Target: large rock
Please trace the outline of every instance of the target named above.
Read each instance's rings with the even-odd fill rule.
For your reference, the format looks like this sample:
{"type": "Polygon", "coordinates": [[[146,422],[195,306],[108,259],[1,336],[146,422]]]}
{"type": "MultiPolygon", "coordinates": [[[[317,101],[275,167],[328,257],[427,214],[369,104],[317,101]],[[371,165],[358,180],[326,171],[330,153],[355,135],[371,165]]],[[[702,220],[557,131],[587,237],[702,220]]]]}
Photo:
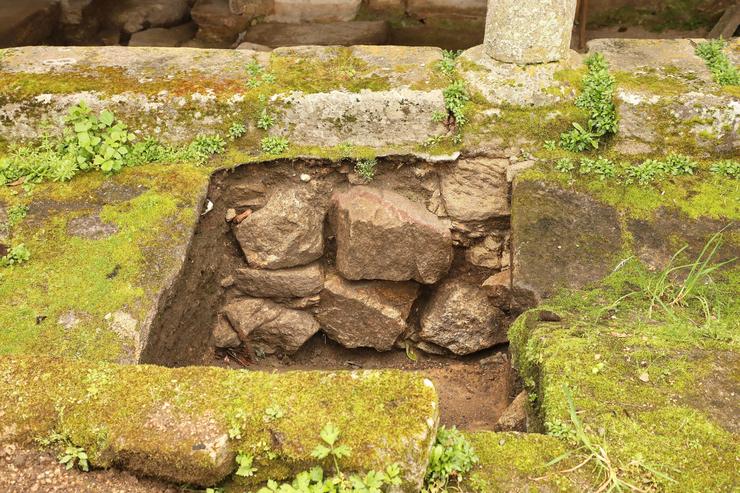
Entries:
{"type": "MultiPolygon", "coordinates": [[[[362,1],[360,0],[274,0],[274,13],[269,19],[281,23],[342,22],[351,21],[356,17],[362,1]]],[[[314,28],[320,31],[323,27],[315,26],[314,28]]]]}
{"type": "Polygon", "coordinates": [[[526,411],[528,399],[528,393],[522,390],[516,397],[499,418],[494,428],[497,432],[527,432],[527,413],[526,411]]]}
{"type": "Polygon", "coordinates": [[[282,353],[294,353],[310,338],[319,330],[319,323],[309,313],[298,310],[289,309],[267,299],[248,298],[235,301],[225,306],[222,310],[223,314],[244,343],[255,352],[267,354],[282,353]]]}
{"type": "Polygon", "coordinates": [[[33,45],[43,43],[51,36],[58,22],[60,14],[60,7],[59,0],[26,0],[2,2],[0,6],[0,47],[33,45]]]}
{"type": "Polygon", "coordinates": [[[366,281],[348,281],[332,272],[327,277],[322,294],[317,316],[323,330],[329,337],[348,348],[371,347],[381,351],[391,350],[396,340],[407,328],[407,320],[414,301],[418,294],[419,286],[412,282],[366,281]]]}
{"type": "Polygon", "coordinates": [[[297,24],[271,23],[259,24],[248,29],[244,39],[251,43],[269,46],[274,48],[307,45],[330,46],[338,45],[345,46],[360,45],[364,44],[371,45],[382,44],[387,41],[389,34],[389,24],[384,21],[357,21],[353,22],[335,22],[318,25],[314,24],[297,24]]]}
{"type": "Polygon", "coordinates": [[[102,16],[102,10],[98,2],[94,0],[61,0],[60,30],[63,37],[66,42],[72,44],[81,44],[90,43],[100,28],[100,20],[102,16]]]}
{"type": "Polygon", "coordinates": [[[521,64],[535,64],[558,61],[565,57],[569,50],[577,0],[488,0],[488,8],[484,46],[485,53],[492,58],[502,62],[521,64]]]}
{"type": "Polygon", "coordinates": [[[188,0],[122,0],[117,2],[112,2],[107,12],[106,24],[113,26],[127,33],[134,33],[148,28],[173,26],[182,23],[187,17],[189,10],[188,0]]]}
{"type": "Polygon", "coordinates": [[[440,219],[420,205],[394,192],[361,186],[332,196],[332,221],[336,234],[336,267],[345,278],[353,280],[372,279],[397,281],[414,280],[427,284],[434,284],[448,272],[453,255],[451,234],[448,223],[440,219]]]}
{"type": "Polygon", "coordinates": [[[133,34],[129,42],[129,46],[150,46],[173,47],[179,47],[194,37],[198,27],[193,23],[188,23],[172,28],[155,28],[149,29],[133,34]]]}
{"type": "Polygon", "coordinates": [[[427,303],[422,313],[420,337],[424,340],[446,348],[458,355],[466,355],[507,342],[507,333],[503,323],[505,316],[501,310],[493,306],[483,289],[460,279],[446,279],[436,290],[427,303]]]}
{"type": "Polygon", "coordinates": [[[506,176],[506,170],[509,164],[509,160],[480,157],[460,160],[455,164],[450,173],[443,175],[441,182],[441,192],[448,215],[456,222],[466,222],[485,221],[492,218],[510,215],[509,196],[509,188],[506,176]]]}
{"type": "Polygon", "coordinates": [[[214,42],[231,43],[235,41],[240,33],[244,32],[250,24],[251,20],[257,16],[266,15],[270,12],[269,2],[258,2],[250,5],[250,9],[244,8],[244,14],[234,14],[230,8],[228,0],[197,0],[191,11],[192,18],[199,25],[198,39],[207,42],[214,42]]]}
{"type": "Polygon", "coordinates": [[[317,294],[322,290],[324,282],[324,275],[322,266],[318,261],[311,264],[287,269],[273,270],[246,268],[237,269],[234,274],[234,285],[242,292],[251,296],[269,298],[273,297],[280,298],[298,298],[307,297],[317,294]]]}
{"type": "Polygon", "coordinates": [[[271,196],[263,208],[248,217],[237,227],[236,236],[250,266],[265,269],[280,269],[307,264],[322,257],[324,249],[323,226],[325,211],[323,207],[314,203],[310,192],[300,188],[285,190],[278,190],[271,196]]]}

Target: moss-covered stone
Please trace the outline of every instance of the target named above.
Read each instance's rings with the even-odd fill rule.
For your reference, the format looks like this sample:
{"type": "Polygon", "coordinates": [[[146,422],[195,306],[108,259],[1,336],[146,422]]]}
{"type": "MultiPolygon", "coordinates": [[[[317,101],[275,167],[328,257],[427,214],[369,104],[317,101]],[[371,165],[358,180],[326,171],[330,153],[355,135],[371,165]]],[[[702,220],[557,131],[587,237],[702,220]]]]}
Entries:
{"type": "Polygon", "coordinates": [[[341,431],[340,443],[351,447],[351,456],[340,461],[344,472],[382,470],[389,464],[398,463],[402,469],[403,491],[417,491],[424,475],[438,420],[438,400],[432,383],[410,372],[297,372],[278,374],[199,367],[172,369],[150,366],[123,366],[38,357],[0,357],[0,438],[5,441],[48,437],[53,431],[88,452],[93,467],[119,466],[135,472],[190,484],[215,485],[236,470],[235,456],[239,450],[253,457],[256,471],[248,484],[256,484],[269,478],[281,481],[316,463],[310,453],[320,442],[319,433],[325,424],[332,423],[341,431]],[[283,410],[281,418],[267,413],[268,408],[283,410]]]}

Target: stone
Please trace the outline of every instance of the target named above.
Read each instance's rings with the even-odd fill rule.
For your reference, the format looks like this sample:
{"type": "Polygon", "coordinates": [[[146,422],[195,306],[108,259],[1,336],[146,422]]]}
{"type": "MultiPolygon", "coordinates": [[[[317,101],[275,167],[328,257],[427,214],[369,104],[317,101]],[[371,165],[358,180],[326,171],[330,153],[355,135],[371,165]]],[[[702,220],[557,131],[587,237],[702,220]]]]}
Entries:
{"type": "Polygon", "coordinates": [[[3,2],[0,6],[0,47],[23,46],[40,44],[48,40],[53,33],[60,16],[60,7],[59,0],[26,0],[3,2]]]}
{"type": "Polygon", "coordinates": [[[106,13],[105,23],[128,33],[134,33],[150,28],[175,26],[183,22],[189,13],[189,5],[188,0],[121,0],[112,3],[106,13]]]}
{"type": "Polygon", "coordinates": [[[464,280],[455,278],[443,281],[436,289],[424,307],[421,318],[419,337],[424,340],[446,348],[458,355],[467,355],[507,342],[507,332],[503,322],[506,315],[491,303],[484,290],[464,280]]]}
{"type": "Polygon", "coordinates": [[[729,39],[733,37],[740,24],[740,5],[728,6],[727,8],[722,16],[707,36],[707,38],[720,38],[729,39]]]}
{"type": "MultiPolygon", "coordinates": [[[[274,0],[274,13],[269,18],[270,21],[281,23],[315,23],[344,22],[351,21],[356,17],[362,2],[361,0],[274,0]]],[[[317,31],[323,31],[323,26],[318,28],[314,27],[317,31]]]]}
{"type": "Polygon", "coordinates": [[[502,256],[504,244],[504,239],[489,235],[485,237],[483,241],[474,245],[466,250],[465,255],[466,260],[471,264],[477,266],[492,269],[500,269],[502,265],[502,256]]]}
{"type": "Polygon", "coordinates": [[[406,6],[406,0],[368,0],[367,5],[370,10],[383,12],[386,13],[389,11],[404,11],[406,6]]]}
{"type": "Polygon", "coordinates": [[[118,227],[114,224],[104,222],[97,213],[92,215],[81,216],[70,220],[67,226],[67,234],[88,239],[98,240],[112,236],[118,232],[118,227]]]}
{"type": "Polygon", "coordinates": [[[407,5],[406,9],[409,14],[422,18],[432,15],[446,15],[450,14],[457,15],[478,16],[482,17],[486,15],[487,5],[487,0],[407,0],[407,5]]]}
{"type": "MultiPolygon", "coordinates": [[[[59,25],[62,36],[67,43],[74,45],[89,43],[99,31],[101,14],[98,3],[94,0],[61,0],[61,12],[59,25]]],[[[116,35],[120,34],[116,31],[116,35]]]]}
{"type": "Polygon", "coordinates": [[[491,276],[484,281],[482,287],[493,304],[500,308],[508,308],[511,303],[511,271],[505,270],[491,276]]]}
{"type": "Polygon", "coordinates": [[[533,167],[537,162],[532,160],[528,160],[526,161],[517,162],[512,164],[507,168],[506,173],[507,182],[512,183],[516,177],[516,176],[533,167]]]}
{"type": "Polygon", "coordinates": [[[526,410],[528,399],[528,393],[522,390],[516,397],[499,418],[494,428],[498,432],[527,432],[527,415],[526,410]]]}
{"type": "Polygon", "coordinates": [[[272,51],[272,48],[268,46],[255,43],[247,42],[241,42],[235,49],[242,50],[248,50],[262,52],[268,52],[272,51]]]}
{"type": "Polygon", "coordinates": [[[234,285],[243,293],[250,296],[266,298],[276,297],[281,298],[302,298],[318,294],[322,290],[324,281],[323,267],[318,261],[309,265],[277,270],[269,270],[249,268],[237,269],[234,273],[234,285]]]}
{"type": "Polygon", "coordinates": [[[353,22],[340,22],[326,23],[319,26],[312,24],[291,24],[269,23],[259,24],[248,29],[243,40],[251,43],[263,45],[275,48],[306,45],[329,46],[337,45],[348,46],[363,44],[373,45],[386,43],[389,35],[389,24],[384,21],[357,21],[353,22]]]}
{"type": "Polygon", "coordinates": [[[264,207],[246,218],[236,229],[236,237],[251,268],[266,269],[281,269],[303,265],[313,262],[323,255],[324,249],[323,227],[325,212],[323,207],[312,202],[311,193],[302,188],[278,190],[270,197],[264,207]]]}
{"type": "Polygon", "coordinates": [[[171,28],[156,28],[148,29],[133,34],[129,42],[128,46],[149,46],[178,47],[190,40],[195,36],[197,29],[197,25],[191,22],[183,25],[171,28]]]}
{"type": "Polygon", "coordinates": [[[336,268],[342,276],[351,280],[373,279],[396,281],[414,280],[426,284],[434,284],[448,272],[453,258],[452,239],[448,222],[443,221],[420,205],[392,191],[360,186],[332,196],[331,220],[336,233],[336,268]]]}
{"type": "Polygon", "coordinates": [[[502,62],[520,64],[536,64],[559,61],[565,57],[570,49],[572,32],[575,15],[577,0],[489,0],[484,41],[484,50],[489,57],[502,62]]]}
{"type": "Polygon", "coordinates": [[[229,303],[221,311],[244,344],[257,353],[269,354],[282,353],[290,354],[295,352],[309,339],[320,330],[319,324],[313,316],[306,312],[285,307],[266,299],[246,298],[229,303]]]}
{"type": "Polygon", "coordinates": [[[510,215],[509,196],[509,187],[506,177],[506,170],[509,165],[508,160],[482,157],[478,158],[461,159],[455,164],[450,172],[443,175],[441,181],[441,192],[447,213],[455,222],[466,222],[485,221],[493,218],[506,216],[510,215]]]}
{"type": "Polygon", "coordinates": [[[223,315],[218,315],[217,320],[212,332],[212,337],[213,345],[218,348],[232,348],[239,347],[242,343],[237,333],[223,315]]]}
{"type": "Polygon", "coordinates": [[[270,10],[268,2],[254,4],[254,8],[242,15],[232,13],[229,4],[229,0],[197,0],[191,11],[192,19],[200,26],[196,39],[208,43],[232,43],[238,38],[239,34],[245,31],[249,26],[253,18],[269,14],[270,10]]]}
{"type": "Polygon", "coordinates": [[[319,321],[324,332],[332,339],[349,348],[370,347],[380,351],[392,350],[396,341],[407,329],[407,319],[419,291],[419,286],[412,282],[366,281],[347,281],[335,273],[330,273],[327,277],[316,317],[319,321]]]}
{"type": "Polygon", "coordinates": [[[271,11],[273,7],[273,0],[229,0],[228,3],[229,11],[233,14],[243,16],[247,16],[251,18],[265,15],[271,11]]]}

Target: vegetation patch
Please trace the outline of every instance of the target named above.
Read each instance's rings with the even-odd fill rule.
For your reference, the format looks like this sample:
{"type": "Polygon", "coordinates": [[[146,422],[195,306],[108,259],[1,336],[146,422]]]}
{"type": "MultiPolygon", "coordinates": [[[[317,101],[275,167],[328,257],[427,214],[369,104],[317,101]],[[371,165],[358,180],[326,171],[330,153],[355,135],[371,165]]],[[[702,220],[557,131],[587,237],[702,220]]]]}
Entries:
{"type": "Polygon", "coordinates": [[[727,42],[722,39],[715,39],[700,43],[696,47],[696,54],[705,61],[713,76],[715,82],[723,86],[736,86],[740,85],[740,71],[731,61],[729,57],[725,52],[727,42]]]}

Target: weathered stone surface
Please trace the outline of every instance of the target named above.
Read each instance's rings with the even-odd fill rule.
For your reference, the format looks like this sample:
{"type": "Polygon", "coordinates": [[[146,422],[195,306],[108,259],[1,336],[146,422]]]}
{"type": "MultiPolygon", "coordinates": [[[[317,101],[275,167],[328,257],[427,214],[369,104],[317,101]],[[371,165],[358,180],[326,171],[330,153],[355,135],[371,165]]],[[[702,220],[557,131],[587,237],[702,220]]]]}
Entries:
{"type": "Polygon", "coordinates": [[[323,331],[331,338],[348,348],[371,347],[381,351],[386,351],[392,349],[396,340],[407,328],[407,321],[412,305],[418,294],[419,286],[412,282],[366,281],[348,281],[332,272],[327,277],[318,311],[316,316],[320,323],[323,331]]]}
{"type": "Polygon", "coordinates": [[[485,16],[487,7],[487,0],[407,0],[407,5],[406,9],[409,14],[423,18],[432,15],[447,14],[464,15],[485,16]]]}
{"type": "Polygon", "coordinates": [[[215,347],[220,348],[232,348],[240,346],[242,343],[237,333],[223,315],[219,315],[212,331],[212,340],[215,347]]]}
{"type": "Polygon", "coordinates": [[[502,308],[508,308],[511,303],[511,273],[508,269],[491,276],[483,282],[482,287],[495,306],[502,308]]]}
{"type": "Polygon", "coordinates": [[[67,226],[67,233],[72,236],[76,236],[91,239],[100,239],[108,237],[118,232],[118,228],[115,224],[103,222],[98,214],[90,214],[92,215],[81,216],[70,220],[67,226]]]}
{"type": "Polygon", "coordinates": [[[303,311],[290,309],[266,299],[247,298],[232,302],[223,308],[222,312],[242,341],[252,350],[266,354],[283,353],[294,353],[311,337],[319,330],[319,324],[312,315],[303,311]]]}
{"type": "Polygon", "coordinates": [[[273,0],[228,0],[229,9],[231,13],[238,15],[251,17],[258,17],[264,15],[272,10],[274,4],[273,0]]]}
{"type": "Polygon", "coordinates": [[[272,297],[285,298],[297,298],[306,297],[317,294],[322,290],[324,278],[323,267],[318,261],[309,265],[277,270],[270,270],[247,268],[237,269],[234,274],[234,285],[244,293],[251,296],[268,298],[272,297]]]}
{"type": "Polygon", "coordinates": [[[434,111],[444,111],[444,100],[441,90],[421,91],[401,88],[388,91],[363,91],[356,93],[333,91],[329,93],[306,94],[296,93],[280,99],[285,105],[281,120],[270,132],[275,135],[289,136],[291,140],[306,145],[334,146],[344,143],[360,146],[382,147],[390,143],[401,144],[417,144],[434,135],[441,135],[444,131],[444,126],[434,123],[432,119],[434,111]]]}
{"type": "Polygon", "coordinates": [[[174,26],[182,22],[188,14],[189,8],[188,0],[123,0],[111,3],[110,9],[106,11],[106,23],[129,33],[134,33],[147,28],[174,26]]]}
{"type": "Polygon", "coordinates": [[[727,8],[725,12],[720,19],[707,36],[709,38],[720,38],[729,39],[733,37],[740,24],[740,5],[735,5],[727,8]]]}
{"type": "MultiPolygon", "coordinates": [[[[9,236],[9,232],[8,217],[6,209],[3,203],[0,201],[0,242],[8,241],[9,236]]],[[[6,255],[3,252],[1,256],[6,255]]]]}
{"type": "Polygon", "coordinates": [[[239,34],[245,31],[254,17],[269,14],[269,5],[258,4],[247,14],[241,15],[233,14],[229,6],[229,0],[197,0],[191,11],[192,18],[198,24],[199,28],[197,39],[207,42],[217,42],[230,43],[234,42],[239,34]]]}
{"type": "Polygon", "coordinates": [[[0,47],[19,46],[38,44],[47,40],[51,35],[58,22],[60,14],[60,7],[59,0],[25,0],[18,2],[14,1],[4,2],[0,6],[0,47]]]}
{"type": "Polygon", "coordinates": [[[280,269],[308,264],[322,256],[324,250],[323,227],[325,209],[320,205],[312,202],[311,193],[304,189],[295,188],[288,190],[278,190],[269,199],[263,208],[246,218],[236,229],[236,236],[250,266],[265,269],[280,269]]]}
{"type": "MultiPolygon", "coordinates": [[[[319,23],[352,21],[357,15],[360,6],[362,2],[361,0],[274,0],[274,14],[268,18],[272,21],[282,23],[308,23],[315,22],[319,23]]],[[[317,28],[320,32],[323,26],[317,28]]]]}
{"type": "Polygon", "coordinates": [[[247,50],[263,52],[268,52],[273,51],[271,47],[254,43],[248,42],[243,42],[238,45],[236,49],[241,50],[247,50]]]}
{"type": "Polygon", "coordinates": [[[172,28],[156,28],[148,29],[133,34],[129,42],[129,46],[147,46],[178,47],[190,40],[194,37],[197,30],[197,25],[193,23],[188,23],[172,28]]]}
{"type": "Polygon", "coordinates": [[[368,0],[368,7],[370,10],[383,11],[393,10],[394,11],[401,11],[405,9],[406,0],[368,0]]]}
{"type": "Polygon", "coordinates": [[[569,50],[577,0],[489,0],[484,45],[485,53],[492,58],[506,63],[527,64],[535,64],[558,61],[564,58],[569,50]]]}
{"type": "Polygon", "coordinates": [[[100,28],[100,19],[102,16],[97,2],[93,0],[61,0],[60,30],[62,35],[66,42],[73,44],[78,44],[89,43],[100,28]]]}
{"type": "Polygon", "coordinates": [[[526,409],[528,398],[527,391],[523,391],[518,394],[514,400],[499,418],[495,426],[495,431],[502,432],[527,432],[527,418],[526,409]]]}
{"type": "Polygon", "coordinates": [[[336,234],[336,267],[345,278],[353,280],[370,279],[401,281],[413,279],[424,284],[433,284],[443,277],[449,269],[452,259],[452,238],[448,224],[421,206],[394,192],[361,186],[342,193],[336,193],[332,198],[332,219],[336,234]]]}
{"type": "Polygon", "coordinates": [[[274,47],[284,47],[308,45],[315,45],[330,46],[335,45],[348,46],[360,44],[382,44],[387,41],[389,33],[388,23],[384,21],[357,21],[353,22],[339,22],[325,23],[318,26],[314,24],[296,24],[272,23],[258,24],[247,31],[244,39],[249,42],[274,47]]]}
{"type": "Polygon", "coordinates": [[[510,162],[504,159],[480,158],[460,159],[452,169],[450,173],[443,175],[441,182],[441,193],[448,215],[456,222],[484,221],[496,217],[506,216],[510,214],[510,209],[508,201],[509,188],[506,176],[506,170],[510,162]]]}
{"type": "Polygon", "coordinates": [[[515,181],[512,197],[513,281],[516,287],[532,291],[538,299],[547,297],[560,287],[579,288],[602,278],[610,272],[622,248],[622,239],[617,211],[586,194],[564,188],[555,183],[533,180],[515,181]]]}
{"type": "Polygon", "coordinates": [[[476,244],[468,248],[465,253],[466,260],[473,265],[493,269],[500,269],[502,266],[502,258],[504,247],[504,243],[505,239],[497,236],[490,235],[485,237],[483,241],[476,244]]]}
{"type": "Polygon", "coordinates": [[[507,341],[506,329],[502,324],[504,317],[503,312],[494,306],[481,288],[459,279],[448,279],[439,285],[424,308],[421,318],[421,329],[419,336],[424,340],[446,348],[458,355],[470,354],[507,341]]]}

